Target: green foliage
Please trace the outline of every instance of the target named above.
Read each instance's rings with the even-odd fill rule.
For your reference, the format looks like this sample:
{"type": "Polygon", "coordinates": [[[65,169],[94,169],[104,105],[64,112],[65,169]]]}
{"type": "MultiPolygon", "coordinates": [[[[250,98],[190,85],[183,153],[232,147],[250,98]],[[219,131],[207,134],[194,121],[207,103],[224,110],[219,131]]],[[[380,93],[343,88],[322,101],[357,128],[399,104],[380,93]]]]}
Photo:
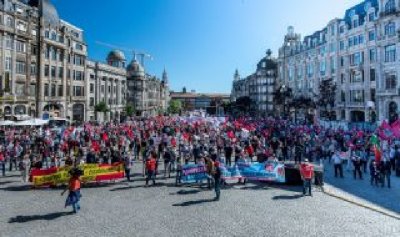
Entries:
{"type": "Polygon", "coordinates": [[[171,100],[169,105],[168,112],[171,114],[178,114],[180,113],[182,109],[182,105],[181,101],[177,100],[171,100]]]}
{"type": "Polygon", "coordinates": [[[134,115],[135,111],[135,110],[132,104],[127,104],[125,108],[126,115],[130,117],[134,115]]]}
{"type": "Polygon", "coordinates": [[[97,112],[101,112],[105,113],[109,111],[109,109],[107,105],[104,101],[101,102],[95,105],[95,111],[97,112]]]}

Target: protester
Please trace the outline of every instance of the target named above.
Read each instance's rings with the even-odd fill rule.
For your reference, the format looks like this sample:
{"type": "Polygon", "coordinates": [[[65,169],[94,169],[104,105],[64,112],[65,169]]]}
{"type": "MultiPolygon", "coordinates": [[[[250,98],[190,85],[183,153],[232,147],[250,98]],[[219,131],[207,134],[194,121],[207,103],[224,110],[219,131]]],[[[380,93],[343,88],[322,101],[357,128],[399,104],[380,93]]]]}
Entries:
{"type": "Polygon", "coordinates": [[[216,195],[215,200],[218,201],[219,201],[220,197],[221,187],[221,176],[220,163],[218,162],[214,162],[215,169],[214,169],[213,173],[214,183],[214,187],[216,195]]]}
{"type": "Polygon", "coordinates": [[[150,155],[146,162],[146,175],[147,173],[146,182],[146,187],[148,186],[148,182],[151,180],[152,180],[154,186],[156,182],[155,180],[156,176],[156,159],[157,155],[155,151],[152,151],[150,154],[150,155]]]}
{"type": "Polygon", "coordinates": [[[314,176],[314,167],[311,163],[310,164],[308,159],[305,159],[303,163],[300,165],[300,171],[301,177],[303,181],[303,193],[304,197],[306,194],[306,190],[308,189],[309,195],[312,196],[312,180],[314,176]]]}
{"type": "Polygon", "coordinates": [[[69,194],[67,198],[65,203],[65,207],[72,205],[73,209],[73,212],[76,213],[81,209],[80,202],[81,195],[80,191],[81,187],[81,183],[80,176],[82,175],[82,171],[76,168],[73,168],[70,172],[71,177],[69,181],[68,185],[64,191],[60,194],[62,195],[68,190],[69,190],[69,194]]]}
{"type": "Polygon", "coordinates": [[[342,158],[341,159],[339,150],[336,150],[334,154],[332,155],[332,159],[334,163],[335,178],[337,178],[339,173],[341,178],[345,177],[343,175],[342,158]]]}
{"type": "Polygon", "coordinates": [[[132,156],[131,158],[130,154],[126,154],[124,157],[124,161],[125,177],[126,177],[128,182],[131,182],[130,174],[131,172],[132,164],[133,160],[132,162],[132,156]]]}
{"type": "Polygon", "coordinates": [[[28,155],[25,155],[22,161],[20,161],[19,166],[20,172],[21,170],[22,181],[24,182],[28,182],[29,172],[31,164],[31,162],[28,155]]]}

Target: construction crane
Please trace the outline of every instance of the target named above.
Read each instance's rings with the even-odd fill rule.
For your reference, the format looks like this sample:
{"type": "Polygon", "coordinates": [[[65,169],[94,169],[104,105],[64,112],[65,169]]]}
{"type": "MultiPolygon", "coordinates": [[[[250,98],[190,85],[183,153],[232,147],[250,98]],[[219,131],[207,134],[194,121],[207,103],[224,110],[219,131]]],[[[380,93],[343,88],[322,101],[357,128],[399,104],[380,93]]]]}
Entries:
{"type": "Polygon", "coordinates": [[[118,50],[133,54],[133,59],[136,60],[138,56],[140,58],[140,62],[143,67],[145,67],[145,58],[147,58],[150,60],[154,60],[154,59],[150,54],[142,52],[138,52],[137,50],[123,47],[118,46],[103,42],[99,41],[96,41],[95,43],[102,46],[110,48],[116,50],[118,50]]]}

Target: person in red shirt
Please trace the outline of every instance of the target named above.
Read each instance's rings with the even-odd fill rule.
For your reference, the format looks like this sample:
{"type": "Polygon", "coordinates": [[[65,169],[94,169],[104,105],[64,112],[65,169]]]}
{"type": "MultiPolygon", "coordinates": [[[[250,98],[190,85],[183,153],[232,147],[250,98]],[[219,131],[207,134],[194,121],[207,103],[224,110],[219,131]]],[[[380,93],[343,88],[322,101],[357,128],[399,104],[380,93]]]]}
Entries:
{"type": "Polygon", "coordinates": [[[314,167],[313,165],[309,163],[308,159],[305,159],[304,164],[303,162],[300,166],[300,172],[303,182],[303,194],[305,197],[306,193],[306,192],[307,187],[309,191],[309,195],[312,196],[311,188],[312,182],[311,182],[314,176],[314,167]]]}
{"type": "Polygon", "coordinates": [[[146,181],[146,188],[148,185],[148,181],[151,180],[153,181],[153,185],[155,185],[156,166],[156,160],[157,156],[156,152],[152,151],[149,157],[146,162],[146,170],[147,174],[146,181]]]}
{"type": "Polygon", "coordinates": [[[81,193],[80,195],[81,183],[80,176],[82,175],[82,171],[77,168],[72,168],[70,172],[70,176],[71,176],[67,187],[66,188],[61,194],[62,195],[68,190],[69,190],[69,194],[66,200],[65,207],[72,205],[73,209],[73,212],[76,213],[80,210],[80,203],[81,193]]]}
{"type": "Polygon", "coordinates": [[[3,151],[0,151],[0,167],[2,172],[3,178],[5,175],[5,159],[3,151]]]}

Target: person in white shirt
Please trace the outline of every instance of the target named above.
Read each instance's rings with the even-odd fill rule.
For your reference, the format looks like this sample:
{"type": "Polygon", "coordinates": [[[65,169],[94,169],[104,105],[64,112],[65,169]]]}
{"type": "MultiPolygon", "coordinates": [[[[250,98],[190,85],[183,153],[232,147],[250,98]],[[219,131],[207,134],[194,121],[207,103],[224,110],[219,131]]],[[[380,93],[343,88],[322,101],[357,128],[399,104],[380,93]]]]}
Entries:
{"type": "Polygon", "coordinates": [[[343,178],[343,174],[342,159],[340,156],[339,150],[336,150],[332,157],[332,158],[334,165],[335,177],[336,179],[338,175],[338,171],[339,171],[340,177],[343,178]]]}

